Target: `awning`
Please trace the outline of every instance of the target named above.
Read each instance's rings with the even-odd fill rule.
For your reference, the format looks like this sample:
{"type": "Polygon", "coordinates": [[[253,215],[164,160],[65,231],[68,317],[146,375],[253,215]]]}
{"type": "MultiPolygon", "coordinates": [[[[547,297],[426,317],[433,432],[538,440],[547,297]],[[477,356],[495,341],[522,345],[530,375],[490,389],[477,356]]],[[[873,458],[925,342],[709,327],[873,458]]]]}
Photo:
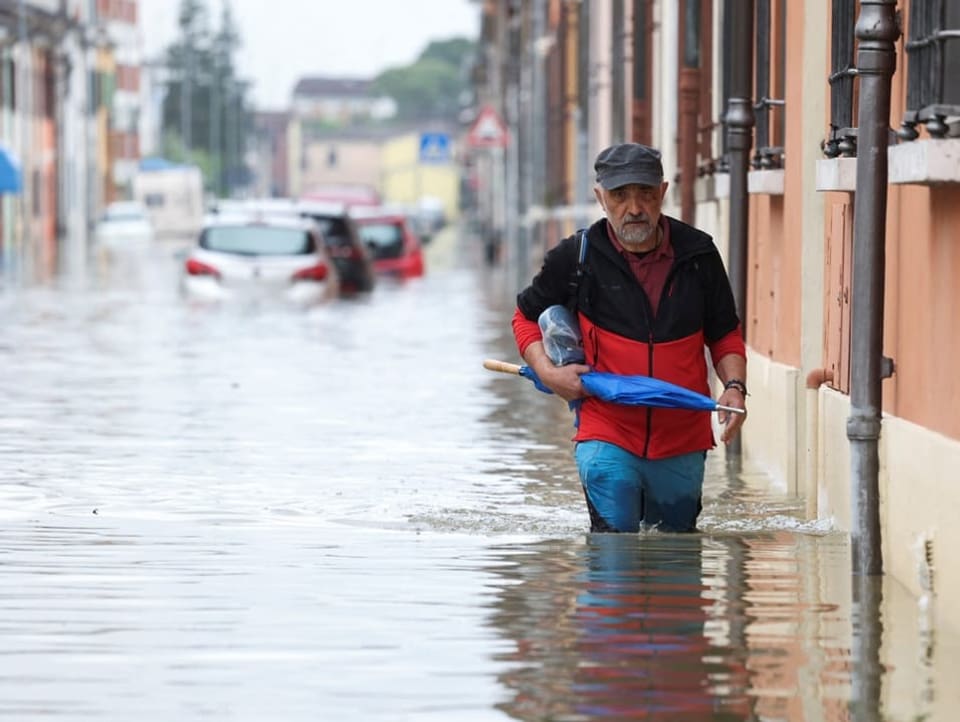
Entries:
{"type": "Polygon", "coordinates": [[[22,181],[20,167],[19,163],[13,155],[11,151],[0,143],[0,193],[19,193],[22,188],[22,181]]]}

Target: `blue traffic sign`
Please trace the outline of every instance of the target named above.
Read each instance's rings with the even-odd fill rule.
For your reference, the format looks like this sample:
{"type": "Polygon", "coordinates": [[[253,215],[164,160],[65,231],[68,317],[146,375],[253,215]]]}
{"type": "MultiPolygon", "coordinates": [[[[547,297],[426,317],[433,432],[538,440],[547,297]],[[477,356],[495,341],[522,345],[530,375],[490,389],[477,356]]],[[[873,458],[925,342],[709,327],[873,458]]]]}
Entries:
{"type": "Polygon", "coordinates": [[[420,137],[420,149],[419,154],[421,163],[451,163],[452,157],[450,139],[449,135],[445,133],[431,132],[426,133],[422,133],[420,137]]]}

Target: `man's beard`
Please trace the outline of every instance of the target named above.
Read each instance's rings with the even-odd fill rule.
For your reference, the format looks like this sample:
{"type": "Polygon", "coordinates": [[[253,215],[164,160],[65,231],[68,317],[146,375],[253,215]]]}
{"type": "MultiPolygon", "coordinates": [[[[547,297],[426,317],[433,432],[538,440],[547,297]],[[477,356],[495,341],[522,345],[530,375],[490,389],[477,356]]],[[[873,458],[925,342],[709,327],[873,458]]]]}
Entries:
{"type": "Polygon", "coordinates": [[[655,227],[648,219],[625,219],[620,228],[618,233],[620,240],[634,244],[642,244],[647,242],[653,234],[655,227]]]}

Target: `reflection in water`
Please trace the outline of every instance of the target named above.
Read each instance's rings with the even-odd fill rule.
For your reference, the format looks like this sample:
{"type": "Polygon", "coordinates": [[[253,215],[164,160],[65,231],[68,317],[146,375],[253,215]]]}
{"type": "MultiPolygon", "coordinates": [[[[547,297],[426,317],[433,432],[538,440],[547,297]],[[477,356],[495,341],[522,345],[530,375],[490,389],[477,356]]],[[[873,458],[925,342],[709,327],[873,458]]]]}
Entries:
{"type": "Polygon", "coordinates": [[[853,579],[853,602],[852,617],[853,625],[852,684],[850,708],[854,722],[871,722],[876,719],[881,706],[881,688],[882,674],[880,650],[883,629],[881,615],[883,577],[879,576],[855,575],[853,579]]]}
{"type": "MultiPolygon", "coordinates": [[[[851,681],[847,618],[840,604],[824,602],[816,577],[803,578],[818,561],[815,549],[839,540],[806,538],[775,532],[750,536],[589,534],[575,539],[543,541],[519,548],[503,547],[495,572],[502,577],[501,591],[489,623],[512,642],[512,651],[499,657],[511,667],[499,676],[511,698],[499,707],[519,720],[817,720],[880,720],[877,690],[871,686],[852,716],[848,707],[851,681]]],[[[876,670],[876,649],[859,651],[875,655],[863,670],[876,670]]]]}

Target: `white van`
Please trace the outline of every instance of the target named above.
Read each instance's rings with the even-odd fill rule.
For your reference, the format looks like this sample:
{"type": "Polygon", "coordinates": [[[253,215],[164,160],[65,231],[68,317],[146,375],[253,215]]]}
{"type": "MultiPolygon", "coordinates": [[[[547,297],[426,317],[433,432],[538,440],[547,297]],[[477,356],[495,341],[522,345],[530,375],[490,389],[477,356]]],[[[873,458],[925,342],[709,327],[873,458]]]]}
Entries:
{"type": "Polygon", "coordinates": [[[133,198],[147,207],[157,238],[192,238],[201,230],[204,216],[204,196],[202,174],[198,167],[190,165],[180,165],[159,159],[148,159],[143,161],[132,182],[133,198]]]}

